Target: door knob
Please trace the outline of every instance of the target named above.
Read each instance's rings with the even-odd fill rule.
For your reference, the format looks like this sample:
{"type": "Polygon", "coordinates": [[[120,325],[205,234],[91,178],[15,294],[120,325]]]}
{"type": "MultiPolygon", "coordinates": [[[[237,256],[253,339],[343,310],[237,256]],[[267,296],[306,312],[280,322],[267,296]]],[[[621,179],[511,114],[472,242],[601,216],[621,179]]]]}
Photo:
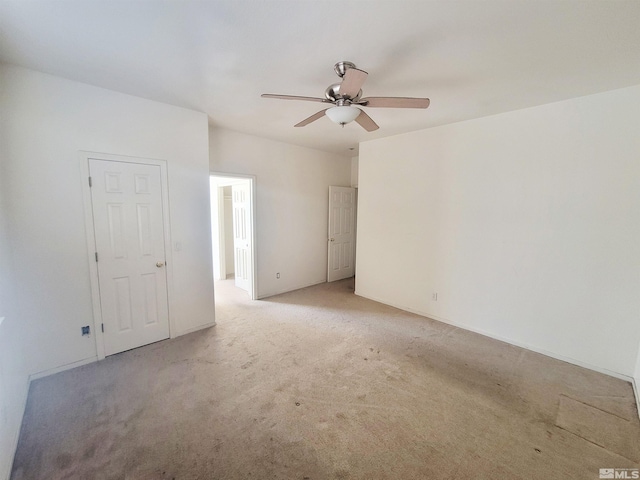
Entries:
{"type": "Polygon", "coordinates": [[[159,262],[161,261],[157,262],[156,263],[156,267],[160,268],[164,266],[164,262],[159,262]]]}
{"type": "Polygon", "coordinates": [[[333,242],[336,240],[333,238],[328,239],[332,242],[333,242]]]}

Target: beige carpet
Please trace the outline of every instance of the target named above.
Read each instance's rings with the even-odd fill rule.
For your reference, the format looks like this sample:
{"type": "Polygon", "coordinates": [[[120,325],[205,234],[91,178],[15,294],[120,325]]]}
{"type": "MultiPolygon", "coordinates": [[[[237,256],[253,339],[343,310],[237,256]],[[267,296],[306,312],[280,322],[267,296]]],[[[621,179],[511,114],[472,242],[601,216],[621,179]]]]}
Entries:
{"type": "Polygon", "coordinates": [[[599,479],[599,468],[640,468],[640,427],[631,384],[358,297],[353,294],[353,279],[317,286],[251,303],[227,281],[218,284],[217,327],[121,354],[103,361],[32,382],[12,479],[434,479],[599,479]]]}

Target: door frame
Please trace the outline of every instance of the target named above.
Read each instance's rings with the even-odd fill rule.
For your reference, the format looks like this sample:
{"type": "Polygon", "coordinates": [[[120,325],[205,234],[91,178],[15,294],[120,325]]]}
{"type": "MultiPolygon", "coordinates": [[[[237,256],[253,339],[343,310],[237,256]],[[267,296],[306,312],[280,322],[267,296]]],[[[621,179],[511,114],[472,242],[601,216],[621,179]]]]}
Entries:
{"type": "Polygon", "coordinates": [[[103,360],[105,356],[104,337],[101,326],[103,322],[102,316],[97,263],[95,259],[96,246],[91,189],[89,183],[89,160],[93,159],[125,163],[132,163],[159,166],[162,190],[163,224],[165,251],[165,268],[167,280],[167,305],[169,325],[169,338],[173,338],[177,330],[174,324],[171,306],[173,295],[173,267],[168,188],[167,161],[128,156],[84,151],[79,151],[79,157],[84,213],[87,248],[93,315],[93,336],[98,360],[103,360]]]}
{"type": "MultiPolygon", "coordinates": [[[[231,173],[216,171],[210,171],[210,176],[225,177],[249,180],[250,202],[251,244],[251,255],[252,259],[251,264],[251,273],[252,277],[251,282],[251,291],[249,293],[250,300],[254,300],[258,299],[257,258],[257,243],[256,198],[256,184],[257,180],[255,175],[231,173]]],[[[215,290],[214,292],[214,299],[215,297],[215,290]]]]}
{"type": "Polygon", "coordinates": [[[220,273],[220,279],[227,279],[227,274],[226,257],[225,255],[227,246],[226,243],[225,233],[226,229],[221,229],[219,225],[226,221],[225,208],[224,187],[217,186],[217,205],[218,213],[217,211],[218,231],[218,258],[220,273]]]}

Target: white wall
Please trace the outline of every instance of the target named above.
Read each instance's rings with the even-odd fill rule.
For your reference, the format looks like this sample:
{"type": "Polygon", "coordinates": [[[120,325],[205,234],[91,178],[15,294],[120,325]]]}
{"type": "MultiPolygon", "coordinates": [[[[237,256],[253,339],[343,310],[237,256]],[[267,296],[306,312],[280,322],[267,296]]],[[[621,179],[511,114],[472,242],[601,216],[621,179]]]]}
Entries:
{"type": "Polygon", "coordinates": [[[258,298],[264,297],[326,281],[327,267],[327,247],[328,185],[350,186],[350,158],[221,129],[211,128],[210,133],[210,168],[216,172],[256,175],[256,197],[258,298]],[[276,272],[281,273],[281,279],[276,279],[276,272]]]}
{"type": "Polygon", "coordinates": [[[207,117],[203,114],[15,67],[1,66],[2,82],[2,116],[11,120],[3,124],[4,158],[8,199],[8,219],[13,247],[15,294],[21,306],[22,327],[29,342],[27,365],[32,374],[96,358],[96,347],[94,337],[82,337],[80,327],[93,323],[81,183],[79,154],[81,150],[164,160],[168,161],[168,170],[171,235],[173,246],[179,243],[181,248],[173,251],[173,280],[169,300],[171,316],[176,325],[176,335],[214,321],[209,200],[208,137],[207,117]]]}
{"type": "Polygon", "coordinates": [[[4,114],[0,119],[0,322],[0,479],[8,479],[17,442],[18,434],[25,406],[28,387],[28,372],[22,355],[26,344],[26,337],[22,329],[22,323],[15,299],[13,287],[14,278],[7,216],[8,211],[4,168],[6,164],[5,139],[2,130],[8,119],[4,114]]]}
{"type": "Polygon", "coordinates": [[[359,158],[357,157],[352,157],[351,160],[351,187],[357,188],[358,186],[358,164],[359,158]]]}
{"type": "Polygon", "coordinates": [[[630,377],[636,372],[640,340],[640,134],[640,86],[639,86],[363,143],[359,152],[359,187],[357,288],[358,294],[602,370],[630,377]],[[432,292],[438,292],[438,301],[432,301],[432,292]]]}

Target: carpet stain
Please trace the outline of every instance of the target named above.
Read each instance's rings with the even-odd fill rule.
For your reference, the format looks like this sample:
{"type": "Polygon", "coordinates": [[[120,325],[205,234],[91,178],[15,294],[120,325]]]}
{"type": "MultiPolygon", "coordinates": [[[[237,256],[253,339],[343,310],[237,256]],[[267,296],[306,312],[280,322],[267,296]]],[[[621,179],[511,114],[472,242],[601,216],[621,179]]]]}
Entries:
{"type": "Polygon", "coordinates": [[[69,454],[64,453],[66,454],[61,454],[56,456],[55,462],[57,467],[58,468],[63,470],[68,468],[73,462],[73,457],[69,454]]]}
{"type": "Polygon", "coordinates": [[[338,469],[340,470],[336,470],[334,475],[336,479],[337,480],[344,480],[349,478],[350,477],[350,473],[348,470],[344,469],[338,469]]]}
{"type": "Polygon", "coordinates": [[[96,450],[96,445],[92,445],[86,449],[83,453],[82,458],[83,460],[87,460],[93,458],[95,454],[96,450]]]}

